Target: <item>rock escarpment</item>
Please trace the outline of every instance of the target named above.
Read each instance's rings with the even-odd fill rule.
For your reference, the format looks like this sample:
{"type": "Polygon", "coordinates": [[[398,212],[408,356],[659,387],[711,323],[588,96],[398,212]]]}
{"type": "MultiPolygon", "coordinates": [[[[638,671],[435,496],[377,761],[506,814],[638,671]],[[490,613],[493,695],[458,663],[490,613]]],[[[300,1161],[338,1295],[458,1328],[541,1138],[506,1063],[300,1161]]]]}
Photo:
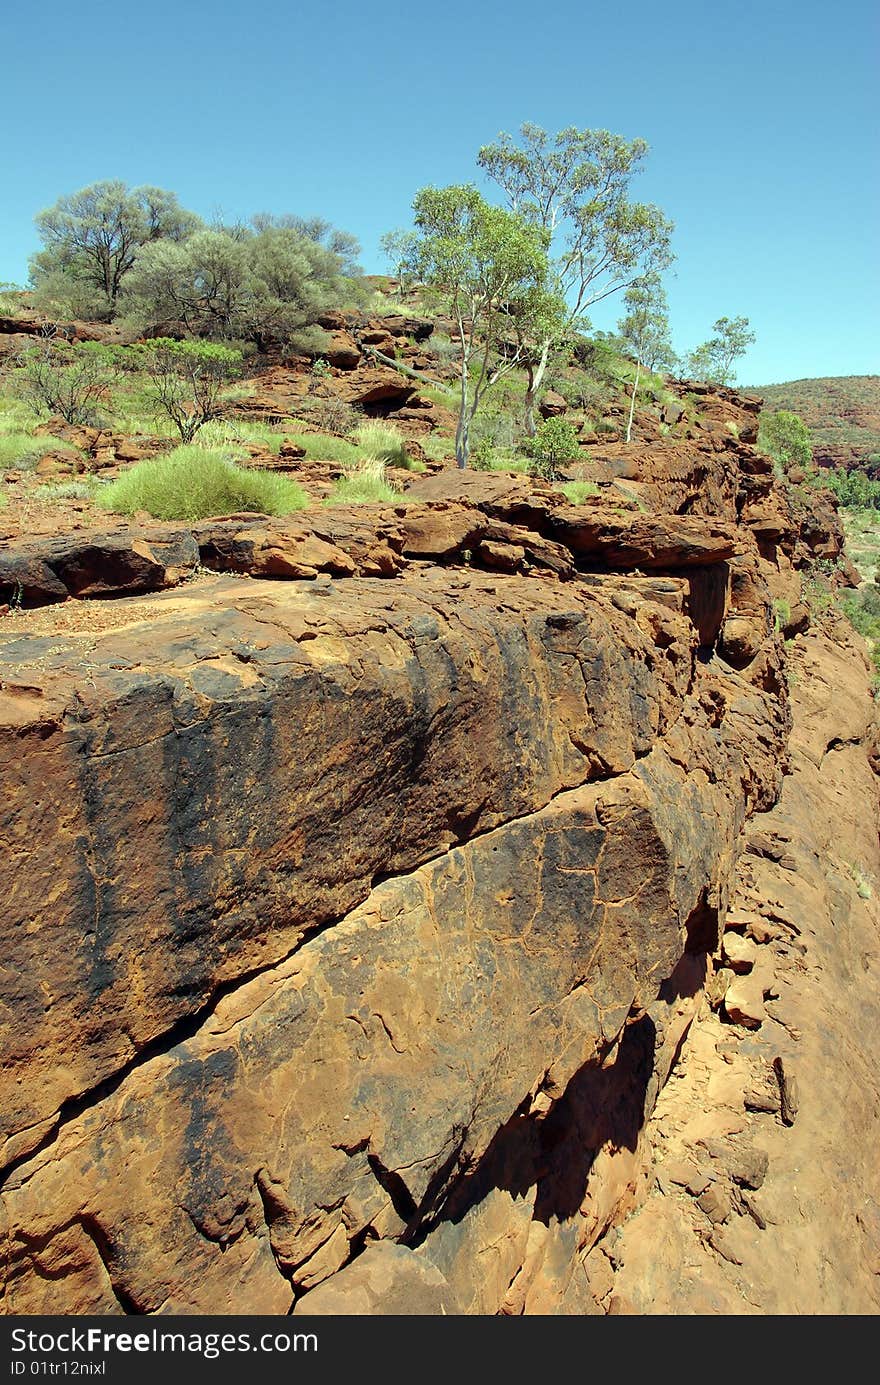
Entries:
{"type": "Polygon", "coordinates": [[[720,459],[710,487],[675,477],[664,513],[662,477],[644,470],[653,512],[568,505],[549,489],[518,478],[439,476],[418,481],[406,507],[274,522],[241,518],[186,530],[116,534],[110,547],[139,559],[109,569],[95,556],[109,540],[88,535],[6,552],[3,581],[46,605],[0,641],[5,923],[2,1034],[5,1312],[335,1312],[580,1313],[633,1301],[596,1280],[597,1248],[648,1188],[651,1116],[709,990],[750,821],[772,811],[783,781],[790,723],[782,641],[772,628],[772,583],[794,582],[811,549],[744,444],[737,482],[720,459]],[[55,625],[47,571],[73,596],[114,595],[114,602],[65,602],[55,625]],[[758,474],[765,507],[757,523],[743,517],[758,474]]]}

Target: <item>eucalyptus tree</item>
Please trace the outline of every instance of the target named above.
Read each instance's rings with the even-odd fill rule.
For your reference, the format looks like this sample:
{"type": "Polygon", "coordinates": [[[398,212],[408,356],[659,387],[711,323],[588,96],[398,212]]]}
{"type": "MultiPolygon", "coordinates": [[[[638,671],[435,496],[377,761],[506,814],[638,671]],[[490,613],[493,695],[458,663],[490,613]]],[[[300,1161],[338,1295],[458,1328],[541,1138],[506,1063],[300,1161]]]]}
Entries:
{"type": "Polygon", "coordinates": [[[631,285],[625,293],[624,300],[627,310],[626,315],[618,322],[618,332],[624,344],[635,360],[636,366],[631,396],[626,436],[627,443],[631,438],[635,403],[642,366],[651,371],[672,363],[673,353],[669,341],[668,307],[665,292],[658,274],[648,274],[631,285]]]}
{"type": "Polygon", "coordinates": [[[478,166],[505,191],[510,209],[547,233],[555,296],[566,304],[564,314],[538,325],[525,365],[527,374],[525,417],[527,432],[534,434],[537,397],[554,349],[586,324],[586,309],[651,273],[667,268],[673,257],[669,246],[673,224],[655,205],[630,200],[630,185],[649,149],[644,139],[628,140],[604,130],[580,130],[571,126],[552,136],[535,124],[523,124],[518,141],[505,133],[479,150],[478,166]]]}
{"type": "Polygon", "coordinates": [[[749,318],[742,316],[733,318],[721,317],[713,325],[714,337],[699,346],[688,358],[688,365],[693,377],[722,385],[731,384],[735,378],[735,363],[756,340],[756,335],[749,330],[749,318]]]}
{"type": "Polygon", "coordinates": [[[548,294],[547,234],[524,215],[488,204],[473,185],[454,185],[440,189],[429,187],[418,192],[413,204],[417,238],[412,261],[419,278],[441,301],[453,320],[458,372],[458,414],[455,442],[457,466],[467,466],[471,423],[489,391],[505,376],[522,364],[528,324],[539,322],[547,310],[548,294]]]}

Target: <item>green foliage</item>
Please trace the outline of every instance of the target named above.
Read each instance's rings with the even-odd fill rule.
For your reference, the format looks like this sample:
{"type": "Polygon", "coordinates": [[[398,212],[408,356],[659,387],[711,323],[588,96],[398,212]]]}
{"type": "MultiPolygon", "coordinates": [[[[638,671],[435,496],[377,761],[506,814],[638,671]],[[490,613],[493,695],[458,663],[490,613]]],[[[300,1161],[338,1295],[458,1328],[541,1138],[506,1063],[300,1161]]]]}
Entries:
{"type": "Polygon", "coordinates": [[[455,447],[454,440],[438,433],[433,433],[420,439],[422,450],[430,460],[440,462],[451,460],[455,455],[455,447]]]}
{"type": "Polygon", "coordinates": [[[824,468],[808,475],[808,481],[812,484],[832,491],[837,497],[841,506],[853,508],[868,508],[880,510],[880,481],[873,480],[860,470],[840,471],[830,468],[824,468]]]}
{"type": "Polygon", "coordinates": [[[644,139],[628,140],[604,130],[580,130],[569,126],[554,137],[530,122],[520,128],[519,142],[503,132],[495,143],[479,149],[478,165],[506,192],[510,205],[531,222],[550,233],[555,253],[554,274],[560,296],[570,304],[566,325],[572,327],[590,304],[652,271],[667,267],[672,258],[669,246],[672,225],[655,206],[629,201],[629,186],[649,149],[644,139]]]}
{"type": "Polygon", "coordinates": [[[851,863],[849,868],[851,877],[856,886],[857,892],[860,898],[867,900],[871,899],[873,894],[873,885],[869,876],[855,863],[851,863]]]}
{"type": "Polygon", "coordinates": [[[560,417],[551,417],[544,421],[529,445],[531,460],[529,467],[530,474],[549,480],[557,480],[565,464],[575,459],[579,451],[577,434],[571,423],[560,417]]]}
{"type": "Polygon", "coordinates": [[[0,469],[29,469],[35,465],[37,460],[58,444],[50,437],[37,437],[21,432],[0,433],[0,469]]]}
{"type": "Polygon", "coordinates": [[[312,363],[310,370],[310,374],[317,379],[325,378],[331,375],[332,371],[330,366],[327,360],[319,356],[312,363]]]}
{"type": "Polygon", "coordinates": [[[13,283],[4,281],[0,283],[0,315],[12,317],[19,317],[24,306],[23,298],[24,290],[19,286],[13,283]]]}
{"type": "Polygon", "coordinates": [[[254,234],[239,227],[234,234],[224,230],[200,230],[182,242],[158,241],[141,249],[126,282],[120,308],[136,327],[144,328],[156,323],[178,322],[193,335],[222,339],[239,338],[263,345],[273,341],[287,341],[299,351],[320,350],[326,338],[315,325],[323,311],[339,302],[344,293],[343,259],[336,253],[293,227],[268,226],[254,234]]]}
{"type": "Polygon", "coordinates": [[[144,399],[155,414],[171,423],[184,444],[190,443],[203,426],[220,416],[225,406],[223,391],[241,372],[241,354],[219,344],[158,338],[142,346],[129,348],[151,382],[144,391],[144,399]]]}
{"type": "Polygon", "coordinates": [[[618,322],[618,332],[628,351],[637,362],[651,371],[671,369],[675,358],[669,339],[668,305],[665,292],[658,273],[650,273],[643,276],[630,285],[624,296],[626,315],[618,322]]]}
{"type": "Polygon", "coordinates": [[[802,418],[810,430],[816,451],[832,451],[840,456],[848,454],[857,465],[863,466],[875,457],[880,460],[880,376],[848,376],[805,379],[774,385],[751,386],[750,391],[762,396],[766,411],[783,410],[792,411],[802,418]]]}
{"type": "Polygon", "coordinates": [[[506,193],[510,207],[546,233],[551,260],[543,311],[536,314],[529,333],[517,332],[523,346],[532,346],[524,361],[529,380],[524,409],[527,433],[535,432],[534,403],[552,352],[583,328],[588,307],[643,277],[667,268],[673,258],[670,248],[672,224],[656,206],[630,201],[629,186],[649,148],[643,139],[630,142],[607,131],[566,128],[553,137],[532,123],[522,125],[518,141],[503,132],[494,144],[482,147],[477,158],[481,167],[506,193]]]}
{"type": "Polygon", "coordinates": [[[414,280],[417,260],[418,236],[414,230],[395,229],[386,233],[380,239],[380,249],[391,267],[393,276],[397,281],[399,298],[403,296],[414,280]]]}
{"type": "Polygon", "coordinates": [[[594,483],[586,481],[575,481],[563,484],[560,488],[567,498],[574,504],[581,504],[589,498],[599,495],[599,487],[594,483]]]}
{"type": "Polygon", "coordinates": [[[117,180],[96,183],[59,199],[52,207],[36,216],[36,226],[44,248],[31,259],[31,275],[38,307],[108,317],[114,317],[119,294],[141,248],[156,241],[182,241],[202,224],[196,216],[181,209],[174,194],[154,187],[128,188],[126,184],[117,180]]]}
{"type": "Polygon", "coordinates": [[[732,319],[725,317],[719,318],[713,325],[714,337],[697,347],[687,360],[688,369],[694,378],[724,385],[732,383],[735,378],[734,362],[746,353],[748,349],[756,340],[756,335],[749,330],[749,318],[740,316],[732,319]]]}
{"type": "Polygon", "coordinates": [[[492,438],[488,435],[480,438],[471,448],[469,454],[469,464],[474,470],[486,472],[492,470],[498,460],[498,455],[492,438]]]}
{"type": "Polygon", "coordinates": [[[300,432],[287,434],[291,442],[304,448],[307,459],[334,462],[343,467],[356,467],[360,455],[358,447],[349,440],[320,433],[300,432]]]}
{"type": "Polygon", "coordinates": [[[762,412],[759,418],[758,448],[783,468],[796,464],[805,467],[811,466],[813,457],[812,441],[809,430],[801,418],[789,411],[780,410],[772,413],[762,412]]]}
{"type": "Polygon", "coordinates": [[[47,411],[72,424],[87,424],[96,419],[98,407],[109,398],[109,391],[117,376],[116,355],[112,349],[96,343],[71,344],[53,339],[42,339],[20,352],[9,377],[10,387],[36,412],[47,411]]]}
{"type": "Polygon", "coordinates": [[[791,607],[789,601],[781,598],[773,599],[774,625],[775,633],[779,633],[787,628],[791,622],[791,607]]]}
{"type": "Polygon", "coordinates": [[[222,452],[191,445],[178,447],[163,457],[136,464],[100,493],[99,502],[110,511],[123,514],[144,510],[159,519],[195,520],[243,511],[281,515],[305,508],[306,495],[295,482],[284,476],[238,467],[222,452]]]}
{"type": "Polygon", "coordinates": [[[420,279],[435,293],[455,322],[459,377],[456,458],[459,466],[466,466],[470,442],[470,426],[487,393],[523,360],[523,333],[528,322],[545,311],[547,269],[546,234],[517,214],[488,205],[473,186],[457,185],[442,189],[424,188],[417,194],[413,206],[418,237],[416,265],[420,279]],[[512,321],[520,324],[519,340],[511,346],[510,333],[512,321]]]}
{"type": "Polygon", "coordinates": [[[425,466],[408,456],[404,437],[394,425],[375,421],[369,421],[360,425],[357,431],[357,440],[364,454],[377,459],[385,464],[413,471],[423,471],[425,466]]]}

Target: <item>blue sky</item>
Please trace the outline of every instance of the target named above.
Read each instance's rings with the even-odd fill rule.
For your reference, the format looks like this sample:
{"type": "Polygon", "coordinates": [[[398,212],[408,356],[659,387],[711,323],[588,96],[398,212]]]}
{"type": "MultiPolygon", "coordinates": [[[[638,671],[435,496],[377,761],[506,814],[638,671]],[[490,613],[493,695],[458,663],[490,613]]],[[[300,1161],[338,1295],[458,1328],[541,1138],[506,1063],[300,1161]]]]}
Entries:
{"type": "MultiPolygon", "coordinates": [[[[740,380],[757,384],[812,375],[880,372],[876,327],[880,305],[877,81],[880,23],[876,1],[742,0],[737,5],[608,3],[452,0],[433,6],[384,0],[380,5],[186,0],[125,7],[96,0],[46,0],[37,7],[8,7],[2,29],[4,107],[0,217],[0,279],[25,281],[28,256],[37,246],[31,218],[60,195],[104,177],[169,187],[195,212],[232,218],[263,210],[321,215],[359,236],[366,270],[383,270],[377,242],[384,231],[407,223],[413,193],[422,185],[475,180],[478,146],[528,120],[554,131],[572,125],[646,138],[652,149],[636,195],[657,202],[676,223],[677,264],[668,284],[674,342],[683,351],[706,339],[717,316],[746,314],[758,339],[738,371],[740,380]]],[[[621,309],[613,298],[593,320],[611,328],[621,309]]]]}

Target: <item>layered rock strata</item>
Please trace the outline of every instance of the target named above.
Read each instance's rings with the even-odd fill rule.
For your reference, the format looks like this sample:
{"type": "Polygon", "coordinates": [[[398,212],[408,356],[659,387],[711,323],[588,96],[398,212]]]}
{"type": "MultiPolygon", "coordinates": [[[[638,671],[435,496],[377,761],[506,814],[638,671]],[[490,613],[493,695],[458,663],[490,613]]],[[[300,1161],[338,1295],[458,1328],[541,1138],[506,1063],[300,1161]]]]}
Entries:
{"type": "Polygon", "coordinates": [[[390,1312],[525,1313],[624,1311],[633,1295],[596,1278],[608,1235],[649,1189],[651,1117],[709,987],[750,819],[773,810],[782,782],[790,724],[782,638],[774,633],[768,579],[796,572],[809,547],[783,516],[773,559],[727,501],[713,517],[567,506],[544,486],[492,476],[420,480],[407,507],[274,522],[250,518],[116,536],[111,551],[135,554],[108,570],[95,534],[6,552],[6,581],[23,589],[27,562],[36,588],[48,571],[63,587],[69,624],[46,625],[51,609],[20,617],[0,640],[4,924],[2,1046],[4,1311],[12,1313],[390,1312]]]}

